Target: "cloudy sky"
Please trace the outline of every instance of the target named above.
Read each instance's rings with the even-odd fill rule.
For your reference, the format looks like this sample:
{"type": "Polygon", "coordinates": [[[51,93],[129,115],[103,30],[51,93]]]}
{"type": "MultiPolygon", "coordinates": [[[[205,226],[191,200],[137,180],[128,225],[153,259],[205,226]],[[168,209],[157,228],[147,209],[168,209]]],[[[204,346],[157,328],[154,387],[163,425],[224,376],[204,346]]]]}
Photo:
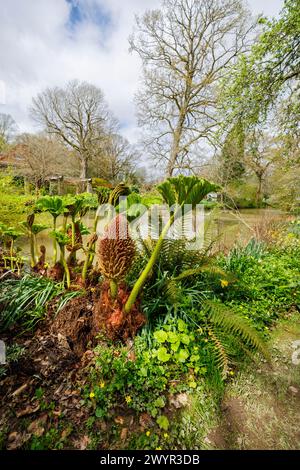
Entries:
{"type": "MultiPolygon", "coordinates": [[[[47,86],[63,85],[70,79],[86,80],[102,88],[110,107],[121,124],[121,131],[132,143],[136,141],[138,133],[136,125],[133,99],[140,75],[140,63],[138,57],[128,53],[128,37],[131,32],[135,13],[141,14],[144,10],[160,5],[158,0],[0,0],[0,113],[10,113],[16,121],[21,131],[33,131],[34,126],[29,117],[28,110],[32,97],[47,86]]],[[[255,14],[277,15],[283,4],[283,0],[248,0],[248,4],[255,14]]]]}

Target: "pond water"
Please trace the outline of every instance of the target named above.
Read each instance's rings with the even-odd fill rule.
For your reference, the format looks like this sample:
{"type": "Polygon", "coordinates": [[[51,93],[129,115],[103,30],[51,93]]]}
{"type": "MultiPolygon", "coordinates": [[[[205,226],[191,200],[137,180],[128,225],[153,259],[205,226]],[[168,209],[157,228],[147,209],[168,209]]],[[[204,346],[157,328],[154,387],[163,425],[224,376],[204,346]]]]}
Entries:
{"type": "MultiPolygon", "coordinates": [[[[245,244],[254,234],[254,229],[256,225],[271,219],[279,219],[288,218],[289,214],[283,212],[278,210],[268,209],[244,209],[237,211],[221,210],[214,215],[214,220],[212,226],[213,238],[217,237],[216,249],[226,251],[231,248],[234,244],[238,243],[245,244]]],[[[45,230],[37,236],[38,245],[45,245],[47,252],[47,260],[51,259],[52,253],[52,239],[46,234],[50,231],[45,230]]],[[[22,255],[26,257],[30,256],[29,244],[27,237],[21,237],[16,244],[22,248],[22,255]]],[[[83,223],[90,229],[93,225],[95,212],[91,212],[83,218],[83,223]]],[[[79,259],[83,258],[83,254],[79,250],[77,257],[79,259]]],[[[62,222],[59,218],[57,223],[58,227],[62,222]]],[[[210,216],[210,212],[206,212],[206,217],[210,216]]],[[[51,225],[51,220],[49,217],[49,225],[51,225]]]]}
{"type": "Polygon", "coordinates": [[[231,210],[221,210],[215,221],[216,235],[219,235],[219,249],[226,250],[230,249],[236,243],[245,244],[255,234],[255,230],[258,225],[266,223],[271,220],[286,220],[290,218],[290,214],[274,209],[244,209],[235,211],[231,210]]]}

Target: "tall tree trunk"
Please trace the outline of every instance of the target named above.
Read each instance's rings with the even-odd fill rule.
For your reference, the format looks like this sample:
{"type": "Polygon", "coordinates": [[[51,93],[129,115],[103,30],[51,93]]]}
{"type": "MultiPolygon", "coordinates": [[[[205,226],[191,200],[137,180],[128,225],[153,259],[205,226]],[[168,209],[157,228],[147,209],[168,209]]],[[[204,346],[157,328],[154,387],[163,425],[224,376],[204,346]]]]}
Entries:
{"type": "Polygon", "coordinates": [[[185,112],[181,111],[175,131],[173,135],[173,139],[170,158],[168,162],[167,169],[167,176],[171,178],[176,167],[177,158],[180,150],[180,142],[182,137],[184,120],[185,120],[185,112]]]}
{"type": "MultiPolygon", "coordinates": [[[[81,171],[80,176],[81,180],[85,180],[87,179],[88,167],[88,160],[86,155],[81,155],[81,171]]],[[[79,190],[81,191],[79,192],[85,192],[86,188],[86,181],[81,181],[79,190]]]]}
{"type": "Polygon", "coordinates": [[[81,179],[85,179],[87,178],[87,174],[88,166],[87,157],[85,155],[81,155],[81,170],[80,177],[81,179]]]}
{"type": "Polygon", "coordinates": [[[193,78],[193,73],[190,73],[190,71],[187,71],[187,75],[185,83],[185,90],[183,102],[181,105],[178,120],[173,136],[173,140],[170,159],[168,163],[167,172],[168,170],[168,176],[171,177],[176,167],[177,159],[180,152],[180,146],[182,137],[184,130],[184,125],[186,117],[188,113],[188,105],[190,100],[192,80],[193,78]]]}
{"type": "Polygon", "coordinates": [[[256,194],[256,203],[257,207],[261,207],[262,203],[262,188],[263,176],[260,174],[257,175],[258,181],[258,186],[256,194]]]}

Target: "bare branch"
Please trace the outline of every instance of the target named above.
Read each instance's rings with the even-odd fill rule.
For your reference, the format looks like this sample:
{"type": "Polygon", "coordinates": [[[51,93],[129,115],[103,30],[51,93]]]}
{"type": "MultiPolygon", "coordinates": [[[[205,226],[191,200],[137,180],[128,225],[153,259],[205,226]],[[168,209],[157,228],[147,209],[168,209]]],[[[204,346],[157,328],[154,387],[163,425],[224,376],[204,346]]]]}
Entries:
{"type": "Polygon", "coordinates": [[[212,132],[220,124],[217,112],[217,89],[220,79],[239,53],[247,50],[251,41],[250,34],[254,26],[248,23],[251,16],[240,0],[164,0],[162,10],[147,11],[144,16],[136,18],[136,28],[129,40],[132,51],[138,53],[143,62],[144,79],[143,86],[136,97],[139,123],[148,133],[153,134],[151,154],[156,154],[156,159],[165,161],[168,175],[172,175],[175,169],[180,168],[179,161],[185,167],[185,162],[191,155],[194,146],[200,138],[211,144],[213,140],[212,132]]]}

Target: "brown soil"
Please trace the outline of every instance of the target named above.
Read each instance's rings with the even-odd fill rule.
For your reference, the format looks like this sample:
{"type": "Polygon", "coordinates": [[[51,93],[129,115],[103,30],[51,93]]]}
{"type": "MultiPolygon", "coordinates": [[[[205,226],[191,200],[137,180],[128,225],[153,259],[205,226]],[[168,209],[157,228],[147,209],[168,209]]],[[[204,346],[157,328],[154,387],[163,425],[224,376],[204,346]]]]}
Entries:
{"type": "MultiPolygon", "coordinates": [[[[42,335],[40,331],[34,338],[25,340],[18,339],[18,343],[25,347],[25,354],[15,365],[10,366],[9,375],[0,381],[0,429],[8,431],[5,447],[10,450],[24,448],[27,442],[34,436],[38,437],[44,435],[49,429],[58,428],[62,415],[66,423],[72,423],[73,428],[80,427],[85,422],[89,415],[89,410],[81,405],[81,398],[78,388],[77,375],[83,380],[86,367],[92,353],[88,352],[79,360],[77,356],[71,349],[66,338],[61,334],[49,334],[42,335]],[[42,397],[36,394],[37,389],[41,389],[42,397]]],[[[68,428],[62,431],[62,436],[68,433],[68,428]]]]}
{"type": "MultiPolygon", "coordinates": [[[[124,285],[120,286],[117,300],[111,302],[108,285],[104,283],[102,287],[88,289],[85,296],[74,298],[56,315],[56,303],[55,299],[48,305],[48,313],[46,321],[40,323],[39,328],[33,337],[17,336],[18,331],[12,331],[3,339],[7,345],[17,343],[25,349],[25,354],[15,363],[11,364],[6,377],[0,379],[0,446],[7,449],[25,449],[31,446],[35,437],[42,442],[52,431],[58,433],[53,442],[44,444],[49,449],[54,445],[61,445],[65,448],[85,449],[91,444],[87,431],[86,424],[89,417],[94,416],[95,410],[84,403],[82,393],[95,360],[91,348],[100,342],[99,333],[104,331],[110,338],[125,340],[135,335],[137,331],[145,322],[145,318],[135,305],[130,315],[123,315],[123,308],[129,294],[124,285]]],[[[112,412],[112,424],[110,425],[104,420],[97,420],[93,427],[93,434],[101,433],[101,446],[110,446],[111,427],[117,425],[120,429],[120,446],[124,445],[130,428],[144,428],[135,415],[127,410],[116,406],[112,412]]],[[[130,340],[128,356],[132,355],[130,340]]]]}
{"type": "Polygon", "coordinates": [[[245,432],[245,424],[246,416],[244,408],[242,402],[237,398],[228,397],[223,400],[221,407],[222,415],[222,424],[217,428],[208,436],[209,440],[215,444],[217,448],[222,449],[226,449],[231,448],[232,443],[237,435],[245,432]]]}
{"type": "Polygon", "coordinates": [[[60,262],[57,262],[48,272],[48,277],[55,281],[59,282],[62,281],[64,274],[64,269],[60,262]]]}
{"type": "Polygon", "coordinates": [[[85,297],[78,297],[71,300],[66,305],[57,315],[54,319],[49,319],[49,332],[55,335],[61,334],[65,337],[71,350],[79,357],[88,349],[90,345],[94,344],[95,340],[92,297],[91,294],[85,297]]]}
{"type": "MultiPolygon", "coordinates": [[[[87,350],[80,359],[71,349],[67,338],[60,333],[55,335],[47,333],[43,334],[41,329],[33,339],[19,339],[18,343],[27,349],[23,359],[19,360],[17,364],[9,369],[9,375],[0,381],[0,438],[2,434],[1,448],[10,450],[31,448],[35,437],[44,449],[54,449],[58,445],[62,445],[64,449],[85,449],[92,445],[100,449],[124,448],[124,443],[129,439],[130,429],[145,431],[145,427],[153,426],[155,422],[145,413],[140,417],[123,405],[117,404],[110,412],[110,420],[98,419],[94,422],[92,430],[87,429],[88,418],[94,417],[95,411],[94,406],[88,406],[84,400],[83,389],[89,382],[88,378],[91,370],[95,365],[95,357],[93,351],[87,350]],[[90,432],[99,439],[99,443],[91,442],[90,432]],[[56,433],[53,441],[48,442],[49,437],[52,432],[56,433]],[[119,440],[115,439],[116,427],[119,434],[119,440]]],[[[131,342],[128,342],[128,358],[131,350],[131,342]]],[[[5,338],[8,345],[10,338],[5,338]]]]}
{"type": "Polygon", "coordinates": [[[124,341],[135,336],[137,332],[146,321],[145,317],[140,311],[136,304],[129,315],[124,313],[124,305],[129,295],[129,293],[124,284],[120,285],[117,298],[113,301],[110,297],[108,283],[103,283],[100,289],[89,289],[85,297],[78,297],[69,301],[67,305],[60,311],[54,319],[51,315],[48,315],[48,321],[44,328],[52,334],[56,335],[60,334],[65,337],[71,350],[79,357],[88,349],[94,346],[97,341],[96,337],[102,332],[110,339],[124,341]]]}

